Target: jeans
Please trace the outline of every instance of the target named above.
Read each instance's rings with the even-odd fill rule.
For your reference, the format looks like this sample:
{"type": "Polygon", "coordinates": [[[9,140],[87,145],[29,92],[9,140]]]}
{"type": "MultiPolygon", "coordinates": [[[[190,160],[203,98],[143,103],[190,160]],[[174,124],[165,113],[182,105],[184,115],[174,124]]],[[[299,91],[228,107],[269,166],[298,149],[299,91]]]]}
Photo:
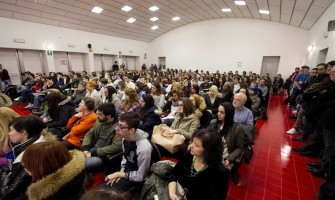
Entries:
{"type": "Polygon", "coordinates": [[[3,91],[10,85],[12,84],[10,79],[8,80],[6,80],[2,81],[2,84],[3,88],[2,86],[3,91]]]}
{"type": "Polygon", "coordinates": [[[90,158],[86,158],[85,163],[85,168],[87,172],[94,172],[101,171],[105,163],[103,159],[99,157],[88,157],[90,158]]]}
{"type": "Polygon", "coordinates": [[[314,122],[310,120],[309,120],[305,117],[303,117],[303,131],[302,138],[307,139],[309,136],[314,130],[314,122]]]}

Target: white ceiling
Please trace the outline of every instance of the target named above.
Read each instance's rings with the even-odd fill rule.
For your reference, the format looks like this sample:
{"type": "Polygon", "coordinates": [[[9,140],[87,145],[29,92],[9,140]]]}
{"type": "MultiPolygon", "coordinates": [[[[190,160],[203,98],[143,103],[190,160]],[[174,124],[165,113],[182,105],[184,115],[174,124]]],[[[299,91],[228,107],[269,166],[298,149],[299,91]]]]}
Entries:
{"type": "Polygon", "coordinates": [[[45,24],[79,30],[102,34],[125,38],[148,42],[171,30],[184,25],[200,21],[223,18],[248,18],[272,21],[287,24],[309,30],[334,0],[245,0],[247,6],[236,6],[233,0],[0,0],[0,17],[3,17],[45,24]],[[100,14],[91,13],[91,9],[95,6],[98,6],[104,9],[100,14]],[[125,5],[132,7],[131,11],[127,12],[120,10],[125,5]],[[158,11],[152,12],[148,8],[154,5],[160,8],[158,11]],[[270,10],[270,15],[259,14],[259,10],[270,10]],[[233,12],[225,13],[220,10],[223,8],[230,8],[233,12]],[[126,22],[131,17],[137,20],[132,24],[126,22]],[[150,21],[150,18],[155,16],[160,19],[155,22],[150,21]],[[181,18],[179,21],[172,21],[171,18],[177,16],[181,18]],[[158,30],[150,30],[153,25],[159,26],[158,30]]]}

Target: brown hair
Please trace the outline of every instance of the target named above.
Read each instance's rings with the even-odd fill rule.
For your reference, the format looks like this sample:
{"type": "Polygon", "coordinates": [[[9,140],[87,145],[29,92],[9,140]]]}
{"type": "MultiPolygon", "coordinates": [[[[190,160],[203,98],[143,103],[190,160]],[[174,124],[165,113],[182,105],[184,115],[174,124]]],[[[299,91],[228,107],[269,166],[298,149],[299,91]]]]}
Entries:
{"type": "Polygon", "coordinates": [[[170,96],[174,95],[172,94],[176,94],[179,96],[177,97],[182,97],[182,95],[180,91],[176,90],[172,90],[170,93],[170,96]]]}
{"type": "Polygon", "coordinates": [[[112,188],[106,188],[108,189],[100,188],[94,189],[86,192],[80,199],[81,200],[128,200],[132,199],[130,193],[128,192],[120,191],[114,187],[112,188]]]}
{"type": "Polygon", "coordinates": [[[32,177],[32,181],[35,182],[48,175],[56,171],[67,163],[71,160],[71,156],[67,148],[61,142],[57,141],[49,141],[33,144],[27,148],[22,158],[22,162],[26,169],[30,172],[32,177]]]}
{"type": "Polygon", "coordinates": [[[153,84],[151,85],[156,87],[156,93],[151,95],[155,95],[160,96],[162,93],[162,89],[159,82],[156,81],[152,83],[153,84]]]}
{"type": "Polygon", "coordinates": [[[128,95],[129,96],[129,100],[130,101],[126,100],[121,107],[122,110],[126,110],[128,107],[132,105],[136,102],[138,102],[137,95],[136,91],[134,89],[130,88],[126,88],[125,91],[125,95],[128,95]]]}
{"type": "Polygon", "coordinates": [[[83,98],[82,99],[82,100],[87,108],[89,112],[90,111],[93,111],[95,108],[95,102],[93,98],[89,97],[85,97],[83,98]]]}
{"type": "Polygon", "coordinates": [[[201,97],[197,94],[192,94],[191,97],[193,97],[195,101],[195,106],[194,104],[195,109],[198,109],[200,106],[201,101],[201,97]]]}
{"type": "Polygon", "coordinates": [[[195,111],[194,106],[192,102],[189,98],[183,97],[182,97],[178,100],[181,101],[182,101],[183,105],[183,112],[186,117],[194,113],[195,111]]]}

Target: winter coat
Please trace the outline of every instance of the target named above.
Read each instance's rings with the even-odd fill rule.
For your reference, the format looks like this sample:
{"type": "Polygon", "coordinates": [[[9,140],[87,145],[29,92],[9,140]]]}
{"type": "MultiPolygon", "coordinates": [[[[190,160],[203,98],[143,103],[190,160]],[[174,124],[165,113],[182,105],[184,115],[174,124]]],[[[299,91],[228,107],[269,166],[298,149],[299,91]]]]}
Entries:
{"type": "Polygon", "coordinates": [[[76,147],[80,148],[82,147],[81,140],[82,139],[84,138],[86,133],[94,126],[97,119],[96,113],[92,112],[91,113],[81,118],[78,118],[74,115],[70,118],[67,125],[67,129],[69,129],[71,130],[66,140],[76,147]]]}
{"type": "Polygon", "coordinates": [[[30,200],[78,200],[82,195],[86,191],[83,185],[85,177],[85,158],[82,152],[76,150],[70,151],[72,159],[66,164],[61,168],[51,174],[46,176],[34,183],[29,186],[27,190],[27,194],[30,200]]]}
{"type": "Polygon", "coordinates": [[[151,175],[150,176],[145,182],[143,186],[141,191],[141,195],[140,199],[145,200],[149,200],[156,199],[153,197],[157,195],[158,199],[170,199],[169,195],[168,186],[168,180],[171,173],[173,169],[175,164],[171,161],[167,160],[163,161],[160,161],[152,164],[150,168],[151,175]]]}
{"type": "Polygon", "coordinates": [[[212,115],[215,116],[216,116],[218,112],[218,108],[221,102],[221,99],[217,96],[214,101],[212,105],[212,103],[208,94],[207,96],[206,94],[205,99],[204,97],[207,107],[207,109],[212,111],[212,115]]]}
{"type": "Polygon", "coordinates": [[[199,118],[194,115],[196,114],[190,114],[189,116],[181,118],[183,117],[180,116],[184,113],[178,113],[175,117],[175,119],[173,123],[170,128],[174,130],[177,130],[177,134],[181,134],[187,139],[191,139],[192,134],[200,127],[200,122],[199,118]]]}
{"type": "Polygon", "coordinates": [[[31,184],[31,177],[26,172],[21,162],[24,153],[27,148],[34,143],[38,143],[48,141],[52,141],[56,139],[52,134],[48,132],[42,131],[40,136],[33,138],[28,139],[25,143],[19,144],[14,147],[13,148],[14,160],[12,164],[12,169],[8,170],[9,174],[1,179],[0,186],[0,200],[13,200],[26,199],[26,191],[27,187],[31,184]]]}
{"type": "Polygon", "coordinates": [[[48,118],[50,117],[52,120],[47,125],[48,128],[61,127],[66,127],[67,124],[69,119],[75,114],[75,106],[71,99],[71,97],[67,97],[66,99],[59,103],[56,109],[57,110],[51,110],[49,109],[47,113],[42,115],[41,118],[47,117],[48,118]],[[49,115],[49,117],[47,116],[45,115],[49,115]]]}
{"type": "Polygon", "coordinates": [[[92,156],[104,157],[110,155],[116,154],[122,151],[122,147],[121,142],[122,142],[122,138],[117,135],[116,134],[115,129],[117,125],[118,124],[113,123],[101,122],[97,121],[94,126],[94,127],[89,130],[85,136],[82,143],[83,148],[81,149],[84,151],[90,151],[92,156]],[[101,145],[101,147],[96,147],[97,143],[101,145]],[[102,138],[105,141],[101,141],[102,138]]]}

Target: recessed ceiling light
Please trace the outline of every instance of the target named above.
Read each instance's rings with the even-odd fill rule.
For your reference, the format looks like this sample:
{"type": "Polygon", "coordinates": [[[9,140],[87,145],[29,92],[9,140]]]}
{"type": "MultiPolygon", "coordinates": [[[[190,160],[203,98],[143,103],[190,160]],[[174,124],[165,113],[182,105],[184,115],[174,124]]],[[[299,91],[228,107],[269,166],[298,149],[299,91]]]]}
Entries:
{"type": "Polygon", "coordinates": [[[95,6],[97,7],[94,7],[91,11],[95,13],[99,13],[98,14],[102,12],[104,10],[102,8],[95,6]]]}
{"type": "Polygon", "coordinates": [[[160,18],[154,17],[150,18],[151,21],[156,21],[160,18]]]}
{"type": "Polygon", "coordinates": [[[225,12],[231,12],[231,9],[229,8],[223,8],[222,11],[225,12]]]}
{"type": "Polygon", "coordinates": [[[180,17],[173,17],[172,19],[173,21],[177,21],[180,20],[180,17]]]}
{"type": "Polygon", "coordinates": [[[236,5],[246,5],[245,1],[234,1],[236,5]]]}
{"type": "Polygon", "coordinates": [[[158,26],[154,26],[150,28],[153,30],[155,30],[159,28],[158,26]]]}
{"type": "Polygon", "coordinates": [[[269,10],[260,10],[258,11],[262,14],[269,14],[269,10]]]}
{"type": "Polygon", "coordinates": [[[127,12],[133,9],[129,6],[125,6],[121,8],[122,10],[127,12]]]}
{"type": "Polygon", "coordinates": [[[133,18],[129,18],[127,21],[128,23],[132,23],[136,21],[137,20],[133,18]]]}
{"type": "Polygon", "coordinates": [[[149,8],[149,10],[154,11],[156,11],[160,9],[156,6],[153,6],[149,8]]]}

